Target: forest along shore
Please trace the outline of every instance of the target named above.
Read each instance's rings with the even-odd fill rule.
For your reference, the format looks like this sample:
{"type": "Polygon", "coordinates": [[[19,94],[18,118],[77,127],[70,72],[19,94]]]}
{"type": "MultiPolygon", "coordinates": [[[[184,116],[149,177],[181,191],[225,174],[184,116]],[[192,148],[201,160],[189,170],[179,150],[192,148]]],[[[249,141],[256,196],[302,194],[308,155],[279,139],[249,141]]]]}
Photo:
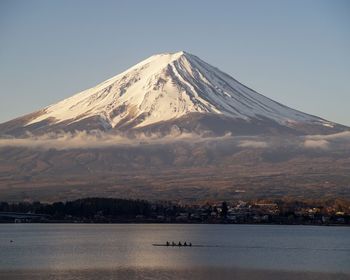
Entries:
{"type": "Polygon", "coordinates": [[[278,200],[260,200],[223,202],[213,203],[206,202],[202,204],[186,205],[167,201],[153,202],[142,200],[117,199],[112,198],[86,198],[71,201],[50,203],[32,202],[20,202],[16,203],[0,202],[0,223],[118,223],[210,223],[255,224],[294,224],[317,225],[350,225],[350,201],[338,199],[321,201],[299,201],[290,199],[278,200]]]}

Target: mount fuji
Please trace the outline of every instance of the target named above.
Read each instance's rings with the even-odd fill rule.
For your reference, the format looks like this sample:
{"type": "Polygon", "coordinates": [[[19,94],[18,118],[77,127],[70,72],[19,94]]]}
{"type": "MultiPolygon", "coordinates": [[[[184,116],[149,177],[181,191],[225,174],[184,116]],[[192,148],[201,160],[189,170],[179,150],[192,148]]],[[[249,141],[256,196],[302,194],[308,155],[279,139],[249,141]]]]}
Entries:
{"type": "Polygon", "coordinates": [[[0,135],[22,136],[29,132],[40,135],[48,132],[63,131],[82,131],[99,130],[111,132],[124,132],[147,131],[167,133],[174,127],[182,131],[197,132],[208,131],[215,134],[223,134],[229,132],[238,135],[250,135],[276,133],[309,134],[327,134],[345,130],[344,126],[292,109],[268,98],[245,86],[227,74],[210,65],[194,55],[182,51],[180,52],[154,55],[123,72],[93,87],[31,114],[0,124],[0,135]]]}
{"type": "Polygon", "coordinates": [[[85,197],[115,197],[157,200],[206,201],[236,200],[260,197],[273,198],[287,197],[302,198],[350,198],[350,128],[289,108],[264,96],[245,86],[233,78],[195,56],[184,52],[154,55],[116,76],[62,101],[25,116],[0,124],[0,198],[10,201],[60,201],[85,197]]]}

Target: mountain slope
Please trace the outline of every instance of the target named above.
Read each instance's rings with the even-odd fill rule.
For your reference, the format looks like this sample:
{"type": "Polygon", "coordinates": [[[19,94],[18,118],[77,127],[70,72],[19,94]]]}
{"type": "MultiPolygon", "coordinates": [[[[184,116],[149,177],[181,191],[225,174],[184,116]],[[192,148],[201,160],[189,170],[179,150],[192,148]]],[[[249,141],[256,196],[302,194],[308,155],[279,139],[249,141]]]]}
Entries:
{"type": "Polygon", "coordinates": [[[92,88],[38,111],[0,125],[0,197],[9,201],[36,200],[59,201],[87,196],[103,196],[192,201],[207,200],[234,200],[258,197],[314,197],[349,197],[350,159],[349,133],[335,133],[349,128],[292,109],[276,102],[250,89],[216,68],[209,65],[197,57],[184,52],[152,56],[120,74],[92,88]],[[86,132],[63,134],[61,131],[81,130],[86,132]],[[102,130],[106,133],[86,133],[96,129],[102,130]],[[334,134],[325,136],[319,135],[312,137],[305,134],[334,134]],[[156,137],[170,132],[175,133],[164,137],[156,137]],[[234,135],[225,135],[228,131],[234,135]]]}
{"type": "Polygon", "coordinates": [[[0,197],[5,201],[59,201],[85,197],[120,197],[157,200],[175,200],[188,201],[211,200],[218,201],[251,198],[279,198],[288,196],[301,199],[320,198],[337,198],[350,199],[350,149],[333,150],[307,149],[297,146],[273,146],[266,148],[254,148],[235,145],[233,137],[223,141],[203,142],[176,142],[165,145],[146,144],[134,146],[123,146],[107,148],[81,148],[57,150],[53,149],[0,148],[0,197]]]}
{"type": "Polygon", "coordinates": [[[98,85],[36,112],[0,125],[0,134],[7,134],[20,135],[28,131],[32,133],[43,133],[60,130],[89,130],[93,129],[110,130],[155,130],[175,125],[181,129],[190,130],[208,130],[212,131],[219,127],[220,134],[228,131],[249,134],[259,133],[272,130],[303,133],[331,133],[345,128],[334,123],[297,111],[272,100],[241,84],[233,78],[195,56],[184,52],[178,52],[155,55],[139,63],[122,73],[105,81],[98,85]]]}

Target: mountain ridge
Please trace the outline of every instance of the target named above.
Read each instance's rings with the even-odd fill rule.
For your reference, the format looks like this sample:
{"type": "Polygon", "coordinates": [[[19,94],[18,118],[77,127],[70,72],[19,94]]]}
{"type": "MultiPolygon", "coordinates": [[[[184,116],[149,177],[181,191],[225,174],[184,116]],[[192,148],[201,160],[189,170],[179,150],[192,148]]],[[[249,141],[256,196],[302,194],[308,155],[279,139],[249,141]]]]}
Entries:
{"type": "Polygon", "coordinates": [[[288,107],[254,91],[220,70],[197,57],[184,51],[172,53],[166,53],[154,55],[140,62],[119,74],[93,87],[78,93],[68,98],[25,116],[0,124],[0,134],[24,135],[28,132],[40,134],[55,131],[90,130],[97,129],[107,131],[145,130],[149,129],[166,131],[170,129],[166,124],[174,125],[181,130],[206,130],[213,131],[216,127],[221,126],[221,134],[227,132],[253,134],[259,134],[263,132],[282,131],[299,134],[316,133],[332,133],[344,130],[346,127],[288,107]]]}

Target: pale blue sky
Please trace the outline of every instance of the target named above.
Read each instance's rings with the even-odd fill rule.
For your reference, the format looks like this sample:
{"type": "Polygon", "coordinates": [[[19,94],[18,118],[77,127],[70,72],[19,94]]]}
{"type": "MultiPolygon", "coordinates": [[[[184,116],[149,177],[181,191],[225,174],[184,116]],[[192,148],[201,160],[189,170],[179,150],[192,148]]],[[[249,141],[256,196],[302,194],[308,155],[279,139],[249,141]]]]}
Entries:
{"type": "Polygon", "coordinates": [[[179,1],[141,1],[132,0],[124,1],[51,1],[47,0],[37,1],[0,0],[0,122],[34,111],[96,84],[120,72],[155,53],[184,50],[197,56],[226,72],[253,89],[288,106],[350,126],[350,1],[331,0],[299,1],[179,1]]]}

